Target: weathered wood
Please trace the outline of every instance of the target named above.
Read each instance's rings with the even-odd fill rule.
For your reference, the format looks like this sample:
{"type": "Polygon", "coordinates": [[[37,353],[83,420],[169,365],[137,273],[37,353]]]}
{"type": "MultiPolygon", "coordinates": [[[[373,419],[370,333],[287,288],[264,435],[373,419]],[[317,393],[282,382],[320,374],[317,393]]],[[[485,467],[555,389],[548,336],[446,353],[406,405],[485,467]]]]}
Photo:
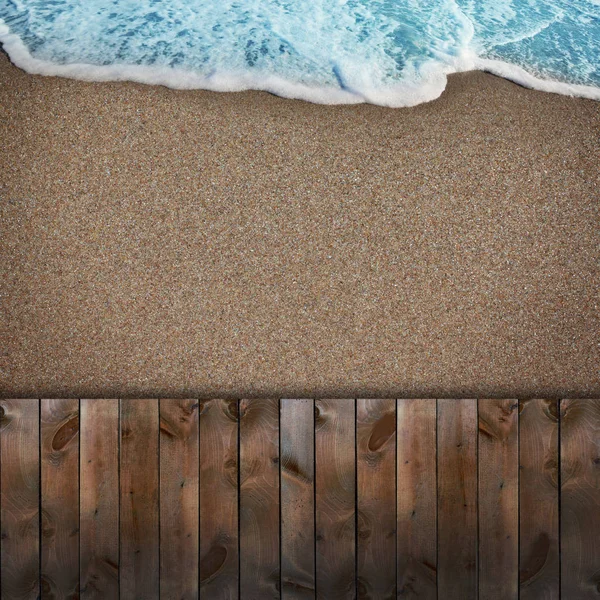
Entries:
{"type": "Polygon", "coordinates": [[[407,400],[400,399],[397,404],[397,484],[398,598],[416,598],[430,600],[437,600],[437,530],[436,465],[436,400],[407,400]]]}
{"type": "Polygon", "coordinates": [[[279,552],[280,538],[279,515],[279,401],[274,399],[240,400],[240,587],[242,600],[274,600],[280,598],[280,557],[279,552]]]}
{"type": "Polygon", "coordinates": [[[85,600],[117,600],[119,596],[118,578],[119,574],[119,484],[119,401],[114,399],[82,399],[80,406],[80,570],[81,598],[85,600]]]}
{"type": "Polygon", "coordinates": [[[159,545],[158,512],[159,485],[158,476],[159,456],[158,452],[159,420],[158,400],[154,399],[122,399],[121,404],[120,508],[120,530],[121,534],[120,557],[120,590],[122,599],[159,600],[159,545]]]}
{"type": "Polygon", "coordinates": [[[36,600],[39,595],[39,479],[40,475],[39,454],[39,411],[38,400],[24,399],[0,400],[0,458],[1,464],[0,487],[0,515],[1,535],[0,560],[1,568],[0,591],[2,600],[36,600]]]}
{"type": "Polygon", "coordinates": [[[519,533],[518,510],[518,400],[479,400],[479,438],[478,442],[479,488],[479,597],[488,600],[517,600],[519,575],[518,556],[518,537],[519,533]]]}
{"type": "Polygon", "coordinates": [[[358,569],[357,578],[358,598],[368,600],[390,600],[396,597],[396,458],[396,401],[391,399],[359,399],[357,403],[357,476],[358,542],[357,547],[358,569]]]}
{"type": "Polygon", "coordinates": [[[600,398],[587,400],[562,400],[560,421],[561,445],[561,598],[571,600],[584,600],[600,598],[600,398]]]}
{"type": "Polygon", "coordinates": [[[535,399],[520,402],[519,435],[520,487],[520,600],[557,600],[559,596],[559,499],[558,492],[559,470],[558,447],[558,403],[554,400],[535,399]]]}
{"type": "Polygon", "coordinates": [[[476,600],[477,595],[477,400],[451,400],[438,400],[438,595],[445,600],[476,600]]]}
{"type": "Polygon", "coordinates": [[[192,600],[198,598],[199,582],[198,577],[199,553],[199,403],[194,400],[160,399],[160,558],[161,578],[160,582],[161,598],[169,600],[192,600]]]}
{"type": "Polygon", "coordinates": [[[41,588],[42,598],[54,599],[75,600],[79,597],[79,401],[71,399],[42,399],[41,404],[41,463],[42,497],[41,534],[42,541],[41,588]]]}
{"type": "Polygon", "coordinates": [[[315,401],[315,476],[316,550],[316,582],[317,598],[321,600],[354,600],[356,591],[355,576],[355,451],[355,401],[343,399],[315,401]]]}
{"type": "Polygon", "coordinates": [[[238,400],[207,400],[200,403],[200,598],[208,600],[238,600],[238,594],[238,400]]]}
{"type": "Polygon", "coordinates": [[[303,399],[282,399],[281,404],[281,577],[281,594],[282,600],[306,599],[315,597],[314,542],[314,401],[303,399]]]}

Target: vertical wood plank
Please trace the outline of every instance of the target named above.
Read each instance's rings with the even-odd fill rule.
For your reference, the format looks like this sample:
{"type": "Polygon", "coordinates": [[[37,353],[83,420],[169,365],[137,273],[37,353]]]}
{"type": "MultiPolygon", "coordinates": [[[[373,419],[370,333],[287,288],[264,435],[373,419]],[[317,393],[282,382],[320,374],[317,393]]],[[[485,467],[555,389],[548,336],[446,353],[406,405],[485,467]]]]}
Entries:
{"type": "Polygon", "coordinates": [[[119,573],[119,402],[115,399],[82,399],[80,406],[80,566],[81,598],[87,600],[96,599],[108,600],[119,599],[118,577],[119,573]]]}
{"type": "Polygon", "coordinates": [[[397,465],[398,571],[398,598],[437,599],[437,534],[436,461],[436,401],[429,399],[416,400],[410,399],[399,399],[397,405],[398,437],[397,465]]]}
{"type": "Polygon", "coordinates": [[[315,597],[314,546],[314,401],[305,399],[281,399],[281,594],[282,600],[291,600],[315,597]]]}
{"type": "Polygon", "coordinates": [[[520,504],[520,600],[557,600],[559,596],[559,520],[558,491],[559,471],[558,448],[558,403],[554,400],[534,399],[520,402],[519,410],[520,504]]]}
{"type": "Polygon", "coordinates": [[[479,468],[479,598],[490,600],[518,600],[518,534],[519,530],[518,515],[518,402],[514,400],[503,400],[485,399],[479,401],[479,468]]]}
{"type": "Polygon", "coordinates": [[[396,597],[396,548],[396,401],[391,399],[358,399],[357,404],[357,476],[358,542],[357,547],[358,569],[357,578],[358,598],[367,600],[390,600],[396,597]]]}
{"type": "Polygon", "coordinates": [[[321,600],[355,600],[355,568],[355,401],[344,399],[315,401],[315,452],[316,580],[317,598],[321,600]]]}
{"type": "Polygon", "coordinates": [[[242,600],[275,600],[280,598],[280,556],[279,552],[280,538],[279,513],[279,402],[275,399],[240,400],[240,588],[242,600]]]}
{"type": "Polygon", "coordinates": [[[158,500],[159,493],[158,470],[159,461],[158,450],[159,420],[158,400],[152,399],[122,399],[121,405],[120,507],[120,594],[123,599],[157,600],[159,596],[159,555],[158,500]]]}
{"type": "Polygon", "coordinates": [[[42,399],[41,404],[41,445],[42,509],[41,526],[42,542],[41,588],[42,598],[79,599],[79,401],[71,399],[42,399]]]}
{"type": "Polygon", "coordinates": [[[39,458],[39,401],[32,399],[0,400],[0,456],[1,464],[0,487],[0,511],[1,541],[0,556],[2,569],[0,587],[2,600],[36,600],[39,595],[39,484],[40,471],[39,458]]]}
{"type": "Polygon", "coordinates": [[[561,597],[570,600],[586,600],[600,597],[600,399],[562,400],[560,421],[561,447],[561,597]]]}
{"type": "Polygon", "coordinates": [[[196,400],[161,399],[160,404],[160,567],[161,575],[160,582],[161,598],[168,600],[190,600],[198,598],[199,536],[199,425],[198,421],[199,405],[196,400]]]}
{"type": "Polygon", "coordinates": [[[438,400],[438,591],[439,597],[448,600],[476,600],[477,594],[477,401],[468,399],[456,400],[438,400]]]}
{"type": "Polygon", "coordinates": [[[200,590],[200,598],[208,600],[238,600],[238,402],[225,400],[208,400],[200,403],[200,590]]]}

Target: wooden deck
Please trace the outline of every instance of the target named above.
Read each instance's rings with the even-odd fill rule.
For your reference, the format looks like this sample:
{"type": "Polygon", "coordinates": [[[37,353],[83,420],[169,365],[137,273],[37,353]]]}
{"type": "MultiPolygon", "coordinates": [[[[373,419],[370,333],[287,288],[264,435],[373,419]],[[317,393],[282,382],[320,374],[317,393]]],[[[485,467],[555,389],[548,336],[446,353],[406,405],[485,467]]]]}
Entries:
{"type": "Polygon", "coordinates": [[[1,600],[60,599],[186,600],[195,598],[233,600],[370,599],[416,598],[443,600],[584,600],[600,598],[600,400],[291,400],[263,399],[241,400],[74,400],[0,400],[1,600]]]}

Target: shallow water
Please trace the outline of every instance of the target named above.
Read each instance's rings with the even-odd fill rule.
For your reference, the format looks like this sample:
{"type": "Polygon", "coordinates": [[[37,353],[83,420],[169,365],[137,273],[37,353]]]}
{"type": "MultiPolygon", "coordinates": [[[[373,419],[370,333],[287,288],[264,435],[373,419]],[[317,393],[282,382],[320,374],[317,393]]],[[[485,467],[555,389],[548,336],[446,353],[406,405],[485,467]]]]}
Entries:
{"type": "Polygon", "coordinates": [[[444,90],[448,73],[482,68],[537,89],[600,99],[600,0],[218,0],[0,0],[0,39],[15,64],[30,72],[92,80],[128,79],[183,88],[201,88],[219,90],[263,89],[285,96],[326,103],[370,102],[390,106],[407,106],[434,99],[444,90]]]}

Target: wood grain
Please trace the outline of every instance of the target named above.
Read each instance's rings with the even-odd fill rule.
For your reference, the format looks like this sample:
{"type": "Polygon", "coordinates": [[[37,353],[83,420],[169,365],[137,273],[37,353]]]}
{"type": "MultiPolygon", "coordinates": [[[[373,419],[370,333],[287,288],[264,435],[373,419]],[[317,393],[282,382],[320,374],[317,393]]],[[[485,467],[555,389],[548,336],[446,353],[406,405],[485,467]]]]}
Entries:
{"type": "Polygon", "coordinates": [[[479,488],[479,597],[488,600],[518,600],[518,556],[519,548],[518,495],[519,491],[518,452],[518,400],[506,400],[484,399],[479,401],[479,438],[478,442],[479,488]]]}
{"type": "Polygon", "coordinates": [[[79,401],[71,399],[42,399],[41,404],[41,462],[42,496],[41,532],[42,544],[41,581],[42,599],[62,599],[77,600],[80,594],[79,585],[79,401]]]}
{"type": "Polygon", "coordinates": [[[357,547],[358,569],[357,578],[358,598],[366,600],[390,600],[396,597],[396,455],[396,401],[389,399],[359,399],[357,403],[357,482],[358,534],[357,547]]]}
{"type": "Polygon", "coordinates": [[[208,600],[238,600],[238,407],[238,400],[207,400],[200,403],[200,598],[208,600]]]}
{"type": "Polygon", "coordinates": [[[198,598],[199,584],[198,576],[199,554],[199,407],[197,400],[160,399],[160,567],[162,576],[160,582],[161,600],[192,600],[198,598]]]}
{"type": "Polygon", "coordinates": [[[279,550],[280,538],[279,515],[279,402],[275,399],[246,399],[240,401],[240,587],[242,600],[274,600],[280,598],[280,559],[279,550]]]}
{"type": "Polygon", "coordinates": [[[415,598],[431,600],[437,600],[437,527],[436,468],[436,401],[402,399],[397,401],[397,444],[397,494],[398,588],[398,598],[415,598]]]}
{"type": "Polygon", "coordinates": [[[572,600],[584,600],[600,598],[600,399],[576,400],[561,400],[561,416],[560,420],[561,444],[561,598],[572,600]]]}
{"type": "Polygon", "coordinates": [[[520,402],[519,435],[520,487],[520,600],[557,600],[559,596],[559,500],[558,492],[559,470],[558,447],[558,403],[554,400],[533,399],[520,402]]]}
{"type": "Polygon", "coordinates": [[[281,464],[281,600],[309,599],[315,597],[314,508],[314,400],[284,399],[281,402],[281,464]]]}
{"type": "Polygon", "coordinates": [[[343,399],[315,401],[315,477],[316,549],[316,582],[317,598],[321,600],[354,600],[356,591],[355,576],[355,441],[355,401],[343,399]]]}
{"type": "Polygon", "coordinates": [[[112,399],[82,399],[80,406],[80,568],[81,599],[115,600],[119,598],[119,482],[119,401],[112,399]]]}
{"type": "Polygon", "coordinates": [[[39,595],[39,481],[40,474],[39,455],[39,409],[38,400],[24,399],[0,400],[0,450],[1,472],[0,476],[1,572],[0,588],[2,600],[36,600],[39,595]]]}
{"type": "Polygon", "coordinates": [[[477,595],[477,400],[445,400],[438,400],[438,596],[447,600],[476,600],[477,595]]]}
{"type": "Polygon", "coordinates": [[[120,510],[120,529],[121,533],[120,554],[120,591],[122,599],[158,600],[159,595],[159,541],[158,518],[159,484],[158,478],[159,456],[158,451],[159,417],[158,401],[154,399],[122,399],[121,404],[120,510]]]}

